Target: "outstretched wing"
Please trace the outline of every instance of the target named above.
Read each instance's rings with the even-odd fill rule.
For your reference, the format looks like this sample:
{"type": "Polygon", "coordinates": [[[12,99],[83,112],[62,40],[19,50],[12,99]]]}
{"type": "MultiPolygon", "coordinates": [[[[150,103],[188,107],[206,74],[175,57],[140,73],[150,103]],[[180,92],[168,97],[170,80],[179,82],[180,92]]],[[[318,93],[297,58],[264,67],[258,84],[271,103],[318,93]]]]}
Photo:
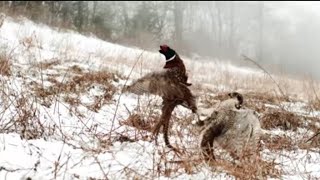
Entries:
{"type": "Polygon", "coordinates": [[[173,80],[169,73],[166,71],[163,71],[159,72],[155,72],[147,74],[141,78],[140,78],[135,81],[130,85],[125,88],[124,92],[130,92],[138,95],[147,94],[151,94],[158,95],[164,98],[169,99],[179,99],[183,100],[191,96],[193,96],[192,95],[189,89],[184,85],[173,80]]]}

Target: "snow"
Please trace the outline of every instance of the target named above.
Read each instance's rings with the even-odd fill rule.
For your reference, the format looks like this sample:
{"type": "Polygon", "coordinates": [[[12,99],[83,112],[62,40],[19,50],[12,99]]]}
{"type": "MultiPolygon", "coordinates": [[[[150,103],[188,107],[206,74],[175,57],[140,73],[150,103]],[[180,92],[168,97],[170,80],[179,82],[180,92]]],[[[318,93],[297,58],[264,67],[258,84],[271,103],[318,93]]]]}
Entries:
{"type": "Polygon", "coordinates": [[[281,168],[284,172],[286,175],[282,176],[283,179],[310,179],[319,178],[320,174],[319,163],[319,152],[310,152],[306,150],[300,150],[298,149],[294,151],[283,151],[275,153],[272,153],[267,150],[266,150],[262,153],[267,156],[267,158],[275,159],[275,162],[280,164],[281,168]]]}
{"type": "MultiPolygon", "coordinates": [[[[164,147],[162,138],[158,138],[158,146],[150,137],[152,133],[145,131],[138,131],[134,127],[120,125],[129,117],[129,112],[134,112],[139,104],[142,113],[147,113],[150,107],[161,106],[161,98],[154,96],[138,96],[131,94],[120,94],[120,89],[126,84],[148,72],[161,69],[163,64],[161,55],[157,51],[149,52],[136,48],[132,48],[114,44],[91,37],[87,37],[78,33],[69,31],[63,31],[46,26],[36,24],[26,19],[13,19],[8,16],[0,30],[0,44],[1,52],[7,56],[13,64],[12,75],[8,77],[1,75],[1,82],[2,92],[0,104],[0,179],[18,179],[30,177],[34,180],[41,179],[75,179],[102,178],[106,176],[110,179],[129,179],[137,177],[150,179],[156,177],[160,179],[236,179],[225,172],[217,172],[204,163],[200,165],[200,170],[193,173],[186,173],[180,169],[169,177],[159,174],[155,170],[159,167],[163,172],[167,165],[163,160],[163,152],[168,160],[180,160],[177,156],[164,147]],[[45,89],[55,85],[51,82],[47,81],[48,77],[54,77],[57,81],[62,83],[68,81],[74,74],[67,69],[76,65],[86,72],[91,72],[108,69],[118,72],[126,77],[130,76],[127,83],[125,78],[111,83],[118,88],[110,102],[104,105],[96,113],[85,107],[94,103],[96,97],[103,96],[104,90],[100,84],[94,84],[85,93],[75,94],[60,94],[55,98],[47,101],[52,105],[47,107],[41,104],[41,98],[37,97],[32,90],[32,83],[40,85],[45,89]],[[35,132],[42,128],[37,124],[38,120],[45,128],[45,132],[37,138],[29,140],[21,137],[20,129],[5,131],[13,121],[22,113],[23,108],[36,114],[37,118],[31,118],[30,126],[35,132]],[[110,137],[116,137],[120,134],[139,139],[134,142],[127,142],[111,141],[110,137]],[[40,62],[50,62],[58,59],[61,63],[47,69],[41,69],[35,65],[40,62]],[[79,97],[81,103],[76,107],[69,104],[62,99],[66,97],[79,97]],[[26,99],[24,106],[18,106],[17,98],[26,99]],[[149,137],[145,141],[140,137],[149,137]]],[[[223,83],[219,78],[223,78],[231,84],[238,83],[239,78],[258,77],[263,77],[262,72],[253,69],[237,67],[233,65],[214,61],[195,62],[186,57],[182,57],[191,72],[209,72],[207,73],[194,73],[189,77],[195,82],[214,87],[223,92],[234,88],[223,83]],[[230,75],[225,77],[226,72],[230,75]]],[[[308,177],[320,178],[319,166],[320,158],[319,153],[298,150],[294,152],[275,152],[265,151],[269,158],[277,160],[286,172],[281,178],[288,179],[297,179],[308,177]]],[[[181,141],[170,136],[171,141],[181,146],[187,144],[189,149],[197,149],[197,144],[189,144],[195,142],[193,137],[186,135],[181,141]]],[[[301,103],[285,104],[289,111],[306,115],[305,104],[301,103]]],[[[190,116],[190,111],[183,107],[177,107],[174,112],[174,117],[183,120],[190,116]]],[[[288,134],[293,137],[297,132],[285,132],[278,130],[272,130],[273,135],[288,134]]],[[[174,127],[179,133],[187,134],[187,128],[180,126],[174,127]]],[[[306,133],[302,128],[297,134],[306,133]]],[[[279,108],[273,105],[267,106],[273,108],[279,108]]],[[[320,112],[316,112],[315,116],[319,116],[320,112]]]]}

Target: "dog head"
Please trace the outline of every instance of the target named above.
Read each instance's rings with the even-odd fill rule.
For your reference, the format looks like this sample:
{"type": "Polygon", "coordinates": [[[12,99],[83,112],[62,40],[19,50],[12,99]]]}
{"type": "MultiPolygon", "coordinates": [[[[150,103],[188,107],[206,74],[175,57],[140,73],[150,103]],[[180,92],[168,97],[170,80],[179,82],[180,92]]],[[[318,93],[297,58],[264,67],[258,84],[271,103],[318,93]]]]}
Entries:
{"type": "Polygon", "coordinates": [[[236,98],[238,100],[238,104],[236,106],[237,109],[240,109],[242,107],[243,103],[243,98],[242,94],[241,94],[237,92],[231,92],[233,93],[228,93],[228,96],[231,98],[236,98]]]}

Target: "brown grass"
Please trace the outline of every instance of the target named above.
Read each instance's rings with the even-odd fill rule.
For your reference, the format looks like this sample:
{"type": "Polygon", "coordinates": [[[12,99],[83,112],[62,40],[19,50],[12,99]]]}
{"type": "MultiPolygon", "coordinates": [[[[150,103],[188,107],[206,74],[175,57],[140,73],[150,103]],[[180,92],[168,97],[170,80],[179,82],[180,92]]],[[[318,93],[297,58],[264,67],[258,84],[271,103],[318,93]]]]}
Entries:
{"type": "Polygon", "coordinates": [[[75,65],[70,68],[71,72],[78,74],[84,73],[83,72],[83,71],[79,66],[75,65]]]}
{"type": "Polygon", "coordinates": [[[148,129],[152,130],[151,129],[150,125],[148,128],[146,122],[145,123],[141,116],[142,115],[137,114],[133,114],[131,115],[124,121],[122,121],[122,124],[125,125],[131,126],[136,128],[139,129],[144,130],[148,129]]]}
{"type": "Polygon", "coordinates": [[[51,59],[47,61],[41,62],[35,65],[35,67],[38,67],[42,69],[42,70],[52,68],[54,66],[61,64],[61,61],[58,59],[55,58],[51,59]]]}
{"type": "Polygon", "coordinates": [[[294,150],[294,147],[295,145],[293,141],[290,137],[286,136],[274,136],[276,137],[271,137],[264,139],[264,142],[267,149],[274,150],[289,150],[294,150]]]}
{"type": "Polygon", "coordinates": [[[11,68],[12,64],[9,59],[9,58],[3,55],[0,55],[0,74],[6,76],[10,76],[11,74],[11,68]]]}
{"type": "Polygon", "coordinates": [[[260,158],[256,158],[249,161],[245,160],[241,160],[237,163],[236,164],[229,162],[225,160],[219,160],[209,163],[214,167],[218,167],[223,169],[233,176],[237,179],[246,179],[250,180],[257,179],[266,179],[271,177],[274,178],[280,178],[282,171],[276,168],[276,163],[272,161],[271,162],[265,161],[260,158]]]}
{"type": "MultiPolygon", "coordinates": [[[[55,130],[51,128],[45,128],[43,124],[39,119],[37,110],[33,103],[30,103],[26,97],[22,97],[20,98],[16,98],[15,101],[15,107],[17,111],[17,115],[15,116],[14,121],[11,121],[13,124],[14,129],[13,130],[14,132],[19,133],[21,138],[29,140],[30,139],[36,139],[44,137],[44,138],[50,136],[55,130]]],[[[12,130],[8,129],[6,129],[10,132],[12,130]]]]}
{"type": "Polygon", "coordinates": [[[266,112],[261,119],[261,122],[262,128],[270,130],[270,129],[279,128],[285,130],[297,130],[298,127],[302,127],[302,121],[301,117],[293,113],[287,111],[277,110],[273,110],[270,112],[266,112]]]}
{"type": "Polygon", "coordinates": [[[149,118],[148,118],[147,122],[143,116],[139,114],[134,113],[136,114],[131,114],[126,120],[121,122],[121,124],[129,126],[134,127],[140,130],[145,130],[151,132],[152,132],[153,126],[154,124],[155,126],[156,122],[158,119],[157,117],[149,118]]]}
{"type": "Polygon", "coordinates": [[[320,100],[319,99],[315,99],[310,102],[309,103],[312,109],[315,110],[320,111],[320,100]]]}
{"type": "MultiPolygon", "coordinates": [[[[108,72],[102,71],[98,71],[100,72],[82,73],[83,74],[73,76],[71,79],[65,82],[59,82],[53,77],[48,77],[48,81],[54,84],[48,88],[43,88],[41,84],[32,85],[34,91],[37,97],[43,98],[43,100],[47,99],[52,100],[52,98],[60,94],[71,95],[69,94],[74,94],[79,96],[80,94],[88,91],[94,84],[98,84],[102,85],[105,91],[104,95],[100,97],[96,97],[95,102],[93,105],[88,106],[91,110],[95,111],[99,110],[102,106],[112,99],[113,95],[116,91],[116,87],[111,83],[114,81],[118,81],[114,74],[108,72]]],[[[76,105],[79,100],[75,100],[68,97],[64,100],[72,105],[76,105]]],[[[77,72],[83,72],[77,68],[73,67],[72,69],[77,70],[77,72]]],[[[48,64],[49,67],[53,64],[48,64]]]]}

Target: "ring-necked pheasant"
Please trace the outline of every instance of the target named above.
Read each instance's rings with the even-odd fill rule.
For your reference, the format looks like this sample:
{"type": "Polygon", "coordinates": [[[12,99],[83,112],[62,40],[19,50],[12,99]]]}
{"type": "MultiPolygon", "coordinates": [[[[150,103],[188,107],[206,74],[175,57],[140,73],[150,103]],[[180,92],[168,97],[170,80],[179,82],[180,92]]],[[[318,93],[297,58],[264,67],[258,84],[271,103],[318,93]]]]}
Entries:
{"type": "Polygon", "coordinates": [[[196,104],[195,97],[192,93],[188,87],[192,84],[186,83],[188,78],[185,73],[185,67],[182,61],[176,53],[172,49],[165,45],[161,45],[159,52],[165,55],[167,61],[163,71],[150,73],[135,81],[129,86],[125,87],[124,92],[130,92],[138,95],[147,94],[152,94],[157,95],[162,97],[163,101],[162,113],[159,122],[155,126],[153,130],[153,134],[157,136],[161,127],[163,127],[164,139],[166,146],[174,149],[170,143],[168,137],[169,120],[174,109],[177,105],[181,105],[189,109],[194,113],[197,114],[197,108],[196,104]]]}

